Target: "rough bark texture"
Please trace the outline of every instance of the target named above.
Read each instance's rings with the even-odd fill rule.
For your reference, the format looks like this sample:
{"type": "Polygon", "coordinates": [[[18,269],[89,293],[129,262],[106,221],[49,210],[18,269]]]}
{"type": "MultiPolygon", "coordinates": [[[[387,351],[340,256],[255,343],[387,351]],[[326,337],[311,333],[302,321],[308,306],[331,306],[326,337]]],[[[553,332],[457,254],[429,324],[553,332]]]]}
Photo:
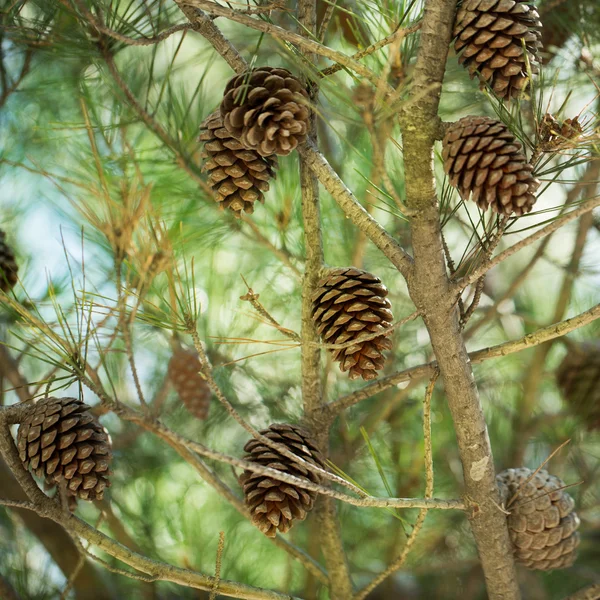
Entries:
{"type": "Polygon", "coordinates": [[[426,324],[444,383],[448,402],[454,423],[464,473],[465,491],[469,501],[474,503],[470,521],[484,571],[490,599],[517,600],[520,596],[505,517],[495,505],[499,500],[491,449],[481,405],[470,362],[459,327],[459,318],[447,276],[441,239],[433,166],[433,148],[439,123],[437,113],[456,0],[429,0],[426,4],[419,51],[414,74],[413,99],[401,114],[406,178],[407,204],[416,213],[411,220],[415,265],[409,280],[409,291],[426,324]]]}

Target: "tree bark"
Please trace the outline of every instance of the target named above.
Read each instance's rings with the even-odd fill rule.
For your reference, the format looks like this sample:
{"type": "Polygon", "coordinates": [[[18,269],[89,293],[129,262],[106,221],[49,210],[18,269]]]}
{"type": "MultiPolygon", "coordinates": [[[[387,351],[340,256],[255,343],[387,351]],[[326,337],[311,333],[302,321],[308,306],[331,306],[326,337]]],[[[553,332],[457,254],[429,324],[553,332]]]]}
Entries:
{"type": "Polygon", "coordinates": [[[410,295],[423,316],[443,379],[448,402],[454,423],[463,469],[467,500],[473,503],[470,522],[487,583],[489,598],[493,600],[518,600],[520,596],[505,516],[496,505],[499,501],[492,453],[486,425],[470,362],[460,330],[458,311],[447,274],[442,244],[433,165],[433,149],[439,128],[438,107],[456,5],[456,0],[429,0],[425,6],[420,46],[415,67],[413,92],[407,106],[401,113],[406,183],[407,204],[415,213],[411,220],[414,254],[414,267],[408,281],[410,295]]]}

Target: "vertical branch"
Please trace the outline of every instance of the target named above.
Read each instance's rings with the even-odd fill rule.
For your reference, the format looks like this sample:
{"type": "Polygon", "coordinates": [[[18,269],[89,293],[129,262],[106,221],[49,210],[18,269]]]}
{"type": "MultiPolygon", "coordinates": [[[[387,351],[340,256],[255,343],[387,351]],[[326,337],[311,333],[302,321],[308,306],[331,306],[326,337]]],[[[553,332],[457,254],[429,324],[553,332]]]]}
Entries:
{"type": "Polygon", "coordinates": [[[433,149],[439,124],[438,107],[456,5],[455,0],[426,0],[421,37],[413,78],[413,96],[400,114],[404,148],[407,203],[412,212],[411,225],[414,253],[414,267],[408,278],[409,292],[427,327],[443,381],[454,425],[463,468],[466,496],[474,507],[469,516],[491,600],[518,600],[520,595],[505,516],[497,509],[498,497],[492,452],[482,408],[471,365],[460,330],[458,309],[448,281],[441,236],[433,162],[433,149]]]}
{"type": "MultiPolygon", "coordinates": [[[[319,423],[311,417],[323,403],[320,367],[320,351],[318,345],[319,338],[315,323],[312,319],[312,294],[320,277],[324,261],[320,212],[318,180],[303,157],[300,157],[300,179],[302,195],[302,209],[306,258],[302,292],[302,347],[301,351],[302,373],[302,389],[305,413],[314,430],[317,441],[323,451],[327,451],[329,443],[329,421],[319,423]]],[[[321,497],[315,510],[321,538],[321,544],[329,576],[329,588],[331,600],[348,600],[352,595],[352,584],[341,538],[341,533],[335,504],[332,498],[321,497]]],[[[316,0],[300,0],[298,6],[298,19],[304,35],[316,34],[316,0]]],[[[317,140],[316,113],[311,111],[309,138],[315,145],[317,140]]],[[[309,82],[309,95],[312,107],[318,101],[318,90],[317,82],[309,82]]],[[[312,53],[304,52],[306,58],[312,65],[316,58],[312,53]]]]}

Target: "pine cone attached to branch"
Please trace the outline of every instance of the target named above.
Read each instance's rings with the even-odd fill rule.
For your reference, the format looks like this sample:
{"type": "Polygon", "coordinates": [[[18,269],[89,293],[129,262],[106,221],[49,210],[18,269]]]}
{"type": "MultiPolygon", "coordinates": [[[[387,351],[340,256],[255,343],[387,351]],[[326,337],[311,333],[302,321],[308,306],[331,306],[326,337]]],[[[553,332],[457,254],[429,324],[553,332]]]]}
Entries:
{"type": "Polygon", "coordinates": [[[350,380],[362,377],[365,381],[377,378],[377,371],[382,369],[384,365],[383,351],[391,349],[392,344],[385,333],[367,341],[356,341],[368,334],[382,332],[391,326],[393,319],[390,301],[386,298],[388,291],[379,278],[367,272],[353,268],[338,268],[330,270],[318,284],[313,296],[313,318],[317,325],[317,330],[325,344],[342,344],[355,341],[356,343],[344,348],[331,350],[334,360],[340,362],[341,371],[349,371],[350,380]]]}
{"type": "Polygon", "coordinates": [[[557,381],[563,395],[573,413],[577,415],[583,419],[588,429],[592,430],[596,429],[600,430],[600,342],[589,342],[572,347],[559,367],[557,374],[557,381]]]}
{"type": "Polygon", "coordinates": [[[254,150],[264,157],[274,155],[287,155],[306,139],[309,122],[308,93],[300,81],[287,70],[282,68],[262,67],[236,76],[230,80],[226,87],[220,111],[226,129],[248,149],[254,150]]]}
{"type": "Polygon", "coordinates": [[[223,125],[223,119],[218,111],[209,116],[202,124],[199,141],[205,143],[201,157],[205,160],[201,170],[208,172],[209,182],[215,194],[215,198],[222,209],[229,208],[238,219],[243,211],[249,214],[253,213],[256,200],[264,204],[264,195],[269,189],[269,179],[274,178],[278,164],[275,156],[264,158],[254,150],[245,148],[242,143],[233,137],[223,125]]]}
{"type": "Polygon", "coordinates": [[[203,420],[207,418],[210,406],[211,392],[209,385],[200,373],[201,364],[197,351],[189,349],[179,348],[173,353],[168,366],[168,376],[177,394],[188,411],[197,418],[203,420]]]}
{"type": "Polygon", "coordinates": [[[30,468],[39,477],[44,479],[47,485],[66,483],[67,496],[75,496],[84,500],[102,499],[105,488],[111,486],[109,481],[111,456],[111,442],[107,432],[92,414],[89,406],[76,399],[70,398],[54,398],[50,397],[37,401],[18,428],[17,443],[19,454],[25,468],[30,468]]]}
{"type": "Polygon", "coordinates": [[[455,40],[455,49],[459,57],[459,62],[467,67],[472,78],[477,74],[481,82],[482,89],[489,85],[498,98],[509,100],[522,94],[529,85],[530,74],[537,74],[539,70],[541,44],[541,23],[537,10],[529,0],[464,0],[457,14],[453,33],[455,40]]]}
{"type": "Polygon", "coordinates": [[[17,280],[18,267],[16,263],[14,254],[10,246],[5,241],[6,234],[0,230],[0,290],[7,292],[16,284],[17,280]]]}
{"type": "MultiPolygon", "coordinates": [[[[286,533],[292,526],[294,522],[304,520],[308,512],[312,509],[317,493],[250,471],[245,471],[240,477],[246,501],[251,513],[253,523],[268,537],[275,537],[277,532],[286,533]]],[[[325,464],[324,458],[306,429],[296,425],[274,424],[260,433],[273,441],[285,446],[292,452],[310,464],[323,468],[325,464]]],[[[321,479],[318,475],[255,439],[250,439],[243,449],[248,453],[245,459],[259,465],[271,468],[316,484],[321,484],[321,479]]]]}
{"type": "Polygon", "coordinates": [[[515,560],[531,570],[552,570],[570,567],[574,563],[580,539],[576,530],[580,524],[579,518],[574,511],[574,502],[571,496],[563,490],[564,484],[560,479],[541,470],[532,477],[533,471],[526,468],[508,469],[497,475],[497,481],[505,507],[511,513],[507,516],[510,537],[514,546],[515,560]],[[510,503],[516,493],[517,497],[510,503]],[[531,477],[530,481],[525,483],[531,477]]]}
{"type": "Polygon", "coordinates": [[[467,116],[452,124],[448,129],[443,140],[443,153],[444,169],[450,178],[450,184],[457,188],[462,199],[466,201],[470,198],[484,211],[491,206],[497,213],[509,216],[515,214],[519,216],[530,212],[536,200],[535,194],[540,184],[532,175],[533,168],[527,161],[520,143],[502,122],[488,117],[467,116]]]}

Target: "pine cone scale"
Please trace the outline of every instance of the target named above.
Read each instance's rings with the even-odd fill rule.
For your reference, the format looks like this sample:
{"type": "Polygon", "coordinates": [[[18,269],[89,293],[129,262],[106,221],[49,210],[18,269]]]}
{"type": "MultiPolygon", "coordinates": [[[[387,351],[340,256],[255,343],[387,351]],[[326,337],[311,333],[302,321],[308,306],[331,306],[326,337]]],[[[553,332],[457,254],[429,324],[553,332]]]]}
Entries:
{"type": "Polygon", "coordinates": [[[502,123],[487,117],[465,117],[450,126],[444,138],[442,154],[445,172],[449,175],[451,185],[457,188],[462,199],[466,201],[470,199],[477,203],[483,211],[490,207],[497,212],[509,216],[513,214],[521,215],[530,212],[536,200],[535,194],[540,184],[532,175],[533,169],[522,152],[520,144],[502,123]]]}
{"type": "MultiPolygon", "coordinates": [[[[317,284],[317,288],[312,295],[313,308],[312,317],[316,325],[316,329],[324,343],[344,344],[360,337],[367,333],[382,332],[390,326],[393,320],[390,303],[386,297],[388,292],[379,279],[371,274],[352,268],[330,269],[326,276],[317,284]]],[[[331,349],[333,360],[339,362],[342,371],[348,371],[351,379],[362,377],[366,380],[375,379],[377,372],[385,365],[381,351],[391,348],[391,342],[383,332],[381,336],[369,341],[360,341],[344,349],[331,349]]]]}
{"type": "Polygon", "coordinates": [[[573,512],[575,501],[562,489],[564,485],[562,481],[542,470],[535,473],[525,468],[505,470],[496,477],[504,503],[515,497],[507,507],[510,512],[507,518],[510,537],[514,547],[516,560],[528,568],[538,570],[551,570],[568,567],[574,562],[579,541],[579,535],[576,531],[580,523],[577,514],[573,512]]]}
{"type": "Polygon", "coordinates": [[[19,427],[17,437],[17,447],[24,466],[45,479],[47,486],[51,487],[63,481],[67,481],[67,489],[72,497],[78,497],[84,499],[101,499],[104,491],[110,484],[107,478],[111,456],[110,439],[106,431],[97,421],[83,402],[70,398],[46,398],[32,405],[29,413],[19,427]]]}
{"type": "MultiPolygon", "coordinates": [[[[252,517],[252,521],[267,537],[275,537],[277,532],[286,533],[296,520],[303,520],[312,508],[317,493],[315,493],[252,471],[244,471],[240,478],[246,501],[252,517]]],[[[324,460],[321,454],[310,438],[309,432],[300,426],[280,424],[275,424],[261,434],[276,442],[285,445],[289,450],[311,464],[324,468],[324,460]]],[[[278,452],[262,444],[258,440],[252,439],[245,446],[246,460],[316,483],[320,483],[320,477],[301,464],[289,459],[278,452]]]]}
{"type": "Polygon", "coordinates": [[[215,199],[223,209],[227,208],[233,211],[236,217],[240,217],[243,211],[249,214],[253,212],[255,201],[264,202],[264,193],[269,190],[269,179],[275,176],[277,165],[276,157],[263,158],[257,151],[247,148],[228,132],[219,113],[215,112],[208,117],[201,126],[199,141],[204,143],[201,155],[203,159],[202,171],[208,173],[208,180],[215,194],[215,199]]]}

